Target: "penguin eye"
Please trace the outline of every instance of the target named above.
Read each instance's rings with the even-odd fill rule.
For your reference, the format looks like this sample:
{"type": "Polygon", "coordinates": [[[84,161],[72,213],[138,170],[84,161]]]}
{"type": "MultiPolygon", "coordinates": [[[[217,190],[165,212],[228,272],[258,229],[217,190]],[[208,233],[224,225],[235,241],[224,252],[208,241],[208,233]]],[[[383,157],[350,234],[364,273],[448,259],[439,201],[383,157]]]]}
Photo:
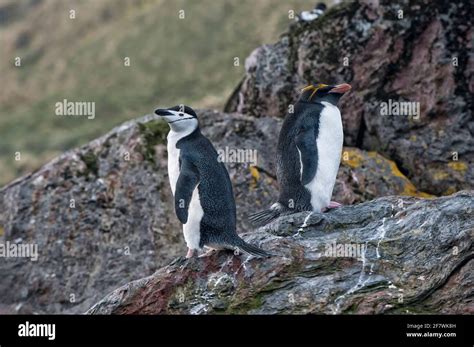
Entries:
{"type": "Polygon", "coordinates": [[[181,117],[185,115],[183,113],[179,113],[180,118],[181,117]]]}

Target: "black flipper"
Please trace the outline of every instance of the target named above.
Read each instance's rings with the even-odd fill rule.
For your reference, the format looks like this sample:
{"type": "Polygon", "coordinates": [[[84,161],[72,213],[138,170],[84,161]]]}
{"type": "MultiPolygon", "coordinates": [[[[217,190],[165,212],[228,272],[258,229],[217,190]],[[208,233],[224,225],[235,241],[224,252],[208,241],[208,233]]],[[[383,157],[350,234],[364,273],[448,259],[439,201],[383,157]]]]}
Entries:
{"type": "Polygon", "coordinates": [[[302,184],[305,185],[309,183],[313,178],[315,176],[318,164],[318,154],[316,146],[316,138],[315,131],[313,127],[305,127],[301,128],[295,139],[296,145],[299,152],[300,158],[300,162],[302,166],[301,179],[302,184]]]}
{"type": "Polygon", "coordinates": [[[175,208],[176,214],[178,218],[182,224],[186,224],[188,217],[188,210],[191,200],[193,192],[195,189],[199,182],[199,172],[192,162],[184,157],[180,158],[180,173],[177,181],[175,193],[175,208]]]}

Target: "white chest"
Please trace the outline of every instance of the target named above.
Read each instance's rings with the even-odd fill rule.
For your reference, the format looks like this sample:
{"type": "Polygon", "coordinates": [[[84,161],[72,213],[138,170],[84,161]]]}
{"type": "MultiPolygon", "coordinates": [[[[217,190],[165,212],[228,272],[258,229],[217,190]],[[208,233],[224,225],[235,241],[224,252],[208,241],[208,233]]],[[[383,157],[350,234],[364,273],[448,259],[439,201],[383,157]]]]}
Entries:
{"type": "Polygon", "coordinates": [[[173,195],[175,194],[176,186],[180,171],[179,168],[179,163],[180,149],[176,148],[176,145],[179,138],[171,133],[168,136],[168,142],[167,146],[168,156],[168,174],[171,188],[173,195]]]}
{"type": "Polygon", "coordinates": [[[319,132],[316,142],[318,153],[318,164],[315,176],[310,183],[305,186],[311,192],[311,202],[313,210],[319,212],[324,208],[328,206],[331,198],[339,167],[343,143],[343,132],[341,115],[339,109],[331,104],[324,102],[325,107],[320,115],[319,132]]]}
{"type": "MultiPolygon", "coordinates": [[[[199,249],[200,237],[200,223],[204,213],[200,201],[198,190],[197,186],[193,192],[190,204],[188,208],[188,219],[187,223],[183,225],[183,230],[185,241],[189,249],[199,249]]],[[[170,131],[167,138],[168,142],[167,146],[168,156],[168,173],[172,192],[174,197],[176,189],[176,186],[180,173],[179,159],[181,150],[176,147],[178,141],[189,134],[189,132],[183,134],[170,131]]]]}

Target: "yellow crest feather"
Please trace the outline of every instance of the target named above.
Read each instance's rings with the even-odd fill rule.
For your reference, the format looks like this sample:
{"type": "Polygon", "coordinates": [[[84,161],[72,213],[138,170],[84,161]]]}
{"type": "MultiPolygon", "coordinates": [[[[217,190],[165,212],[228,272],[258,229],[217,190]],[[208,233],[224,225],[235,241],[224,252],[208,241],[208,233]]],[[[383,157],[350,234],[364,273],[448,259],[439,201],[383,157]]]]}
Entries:
{"type": "Polygon", "coordinates": [[[315,86],[313,85],[309,85],[302,89],[301,92],[304,92],[309,90],[313,90],[313,91],[308,100],[310,101],[314,96],[320,88],[323,88],[327,86],[326,84],[319,84],[315,86]]]}

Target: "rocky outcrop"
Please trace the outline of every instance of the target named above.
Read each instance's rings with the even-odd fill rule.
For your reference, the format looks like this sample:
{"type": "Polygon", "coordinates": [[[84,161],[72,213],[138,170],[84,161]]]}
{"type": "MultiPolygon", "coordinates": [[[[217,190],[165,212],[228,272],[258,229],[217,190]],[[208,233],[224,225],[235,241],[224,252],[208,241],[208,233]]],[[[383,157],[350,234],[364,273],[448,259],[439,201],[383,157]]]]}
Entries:
{"type": "Polygon", "coordinates": [[[89,310],[89,314],[205,314],[219,313],[268,314],[346,313],[351,314],[409,313],[472,314],[473,258],[473,226],[474,191],[436,199],[427,199],[388,197],[352,206],[343,207],[324,214],[301,213],[283,217],[255,233],[247,234],[243,237],[274,253],[270,259],[258,259],[224,252],[186,262],[182,257],[148,277],[128,283],[108,295],[89,310]]]}
{"type": "Polygon", "coordinates": [[[226,111],[236,111],[258,117],[284,117],[289,105],[295,102],[301,87],[311,83],[351,83],[354,89],[341,100],[346,145],[376,151],[395,161],[400,169],[420,190],[437,195],[450,194],[461,189],[470,189],[474,182],[474,148],[472,139],[474,132],[473,102],[474,84],[474,59],[471,53],[474,34],[471,14],[474,10],[471,3],[463,1],[380,1],[347,2],[331,9],[319,19],[312,22],[295,23],[281,38],[279,42],[257,48],[246,61],[246,76],[227,104],[226,111]],[[420,109],[419,115],[413,109],[404,115],[397,115],[394,107],[387,116],[382,109],[398,102],[416,102],[420,109]]]}
{"type": "Polygon", "coordinates": [[[0,235],[0,244],[8,241],[20,244],[38,244],[38,260],[34,262],[24,258],[8,258],[0,263],[0,271],[3,279],[0,283],[0,301],[11,306],[11,311],[20,313],[43,312],[49,313],[83,312],[102,290],[106,290],[153,271],[185,250],[180,240],[179,225],[168,202],[172,198],[166,175],[166,163],[162,160],[155,160],[154,156],[164,156],[164,148],[152,145],[164,142],[164,128],[149,116],[118,127],[106,135],[78,149],[67,152],[35,172],[14,182],[0,190],[0,226],[4,231],[4,235],[0,235]]]}
{"type": "MultiPolygon", "coordinates": [[[[0,263],[0,272],[4,279],[0,284],[0,302],[4,307],[1,311],[22,312],[71,313],[84,311],[105,293],[146,273],[152,273],[176,257],[185,253],[180,224],[175,216],[167,174],[166,134],[169,128],[154,116],[146,116],[119,126],[104,136],[78,149],[70,151],[33,173],[14,182],[0,190],[0,243],[38,244],[39,259],[35,262],[21,258],[8,258],[0,263]]],[[[199,116],[203,131],[223,154],[233,185],[237,204],[239,232],[253,230],[246,217],[250,212],[267,207],[276,199],[278,192],[275,176],[274,157],[280,120],[270,117],[259,118],[201,110],[199,116]],[[246,150],[244,157],[235,154],[237,150],[246,150]]],[[[346,204],[365,201],[381,195],[422,195],[398,170],[394,164],[376,153],[369,153],[353,148],[345,148],[341,168],[335,190],[335,199],[346,204]]]]}
{"type": "Polygon", "coordinates": [[[344,204],[352,204],[375,199],[376,197],[392,195],[427,197],[433,197],[432,195],[419,191],[408,178],[401,173],[396,164],[376,152],[369,152],[351,147],[345,147],[342,153],[341,164],[338,174],[332,198],[344,204]]]}
{"type": "MultiPolygon", "coordinates": [[[[166,135],[169,129],[167,124],[150,115],[121,125],[102,137],[78,149],[67,152],[35,172],[12,183],[0,190],[0,244],[37,244],[39,256],[37,262],[26,258],[7,258],[0,263],[0,271],[3,279],[0,283],[0,303],[2,312],[37,313],[67,313],[83,312],[104,293],[146,273],[151,273],[186,251],[182,236],[181,225],[175,216],[173,201],[167,175],[166,135]]],[[[278,132],[278,122],[254,119],[237,115],[229,115],[203,110],[200,114],[204,133],[211,136],[218,149],[253,149],[260,154],[260,170],[274,171],[272,161],[273,148],[264,143],[278,132]]],[[[250,170],[247,164],[233,162],[228,164],[239,208],[239,230],[243,230],[244,212],[259,196],[261,201],[270,203],[276,190],[274,180],[267,180],[255,169],[250,170]],[[254,187],[254,177],[259,179],[259,187],[254,187]]]]}
{"type": "Polygon", "coordinates": [[[417,312],[470,313],[472,278],[472,191],[436,199],[430,194],[447,194],[473,185],[472,119],[473,63],[468,53],[473,27],[462,23],[470,19],[470,4],[462,2],[400,3],[369,1],[343,4],[332,9],[314,23],[295,23],[277,44],[259,47],[246,62],[247,74],[227,106],[238,113],[198,111],[202,130],[223,156],[233,184],[237,207],[238,230],[248,241],[258,243],[277,255],[267,260],[249,259],[223,252],[187,263],[177,257],[185,253],[180,224],[174,214],[167,174],[166,135],[169,127],[151,115],[128,122],[85,146],[67,152],[35,172],[21,178],[0,189],[0,244],[32,244],[38,246],[38,260],[10,256],[0,261],[0,313],[83,313],[105,294],[123,285],[91,309],[90,313],[396,313],[417,312]],[[304,213],[287,216],[251,234],[246,215],[269,206],[279,194],[275,174],[275,151],[282,115],[295,99],[300,86],[315,81],[352,83],[353,91],[342,99],[346,141],[333,199],[351,205],[323,214],[304,213]],[[421,102],[421,117],[380,116],[380,104],[389,100],[421,102]],[[357,255],[340,257],[337,245],[345,245],[357,255]],[[335,244],[336,254],[325,253],[335,244]],[[400,195],[369,201],[385,195],[400,195]],[[403,10],[403,20],[396,17],[403,10]]]}

